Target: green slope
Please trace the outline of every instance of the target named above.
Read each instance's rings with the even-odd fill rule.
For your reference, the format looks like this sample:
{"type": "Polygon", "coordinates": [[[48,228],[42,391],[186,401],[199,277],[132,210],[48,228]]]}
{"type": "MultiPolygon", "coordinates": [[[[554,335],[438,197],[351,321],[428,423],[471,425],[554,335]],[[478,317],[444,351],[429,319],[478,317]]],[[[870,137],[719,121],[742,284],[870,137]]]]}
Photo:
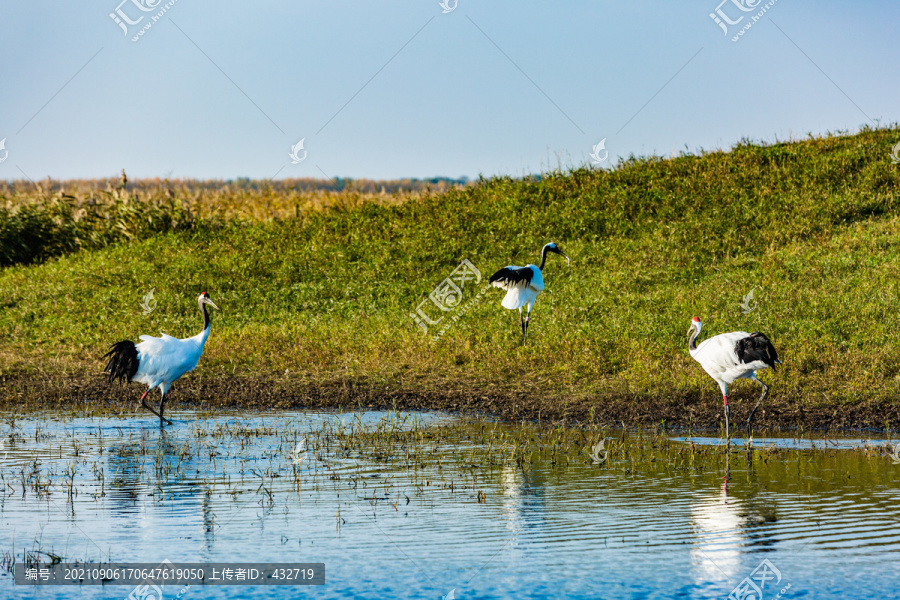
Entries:
{"type": "MultiPolygon", "coordinates": [[[[298,218],[266,221],[200,221],[164,234],[147,228],[130,241],[68,254],[39,264],[0,270],[0,368],[7,378],[53,373],[86,380],[99,369],[97,358],[113,340],[163,332],[182,337],[200,330],[195,296],[206,289],[220,307],[206,354],[192,378],[213,381],[278,381],[287,387],[346,386],[389,394],[400,392],[438,398],[505,398],[537,407],[566,406],[576,414],[631,415],[686,420],[688,411],[711,415],[721,401],[716,387],[686,353],[686,330],[694,314],[705,320],[704,336],[737,329],[765,332],[777,346],[785,368],[762,376],[773,383],[770,415],[796,415],[795,408],[823,414],[852,409],[876,426],[897,418],[900,366],[897,327],[900,302],[900,168],[889,156],[900,130],[893,128],[765,146],[742,143],[728,152],[628,160],[611,172],[586,169],[543,175],[540,180],[490,179],[472,187],[395,203],[374,202],[303,212],[298,218]],[[409,314],[466,257],[481,271],[484,280],[464,297],[471,300],[493,271],[505,265],[538,262],[541,245],[552,239],[562,246],[574,263],[551,256],[544,275],[547,288],[535,308],[528,347],[519,347],[518,315],[499,307],[502,291],[491,288],[435,343],[416,326],[409,314]],[[146,317],[138,303],[152,287],[159,307],[146,317]],[[739,304],[751,288],[758,305],[747,315],[739,304]],[[665,409],[641,412],[639,403],[665,409]]],[[[736,399],[756,396],[755,383],[736,384],[736,399]]]]}

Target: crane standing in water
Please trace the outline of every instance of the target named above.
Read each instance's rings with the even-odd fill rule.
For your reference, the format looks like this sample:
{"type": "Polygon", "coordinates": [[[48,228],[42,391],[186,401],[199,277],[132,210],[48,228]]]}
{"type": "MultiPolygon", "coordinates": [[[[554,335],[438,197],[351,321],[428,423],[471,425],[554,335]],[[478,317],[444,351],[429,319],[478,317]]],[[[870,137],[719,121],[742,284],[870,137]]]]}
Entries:
{"type": "Polygon", "coordinates": [[[703,324],[698,317],[694,317],[688,332],[690,354],[716,382],[719,386],[723,396],[726,430],[726,440],[729,439],[729,424],[728,385],[739,378],[749,378],[760,384],[763,389],[761,396],[747,419],[748,434],[752,443],[752,418],[768,392],[768,386],[756,377],[756,371],[769,367],[776,369],[776,365],[781,364],[776,351],[768,338],[760,332],[749,333],[740,331],[721,334],[710,338],[697,345],[696,340],[701,331],[703,324]]]}
{"type": "Polygon", "coordinates": [[[211,323],[206,306],[219,310],[211,300],[207,292],[203,292],[197,299],[203,318],[203,329],[198,335],[189,338],[181,339],[164,334],[160,337],[145,335],[140,336],[141,342],[136,344],[129,340],[120,341],[112,345],[112,350],[101,358],[110,358],[104,372],[109,374],[110,383],[117,379],[128,382],[135,381],[146,384],[148,388],[140,398],[141,405],[159,417],[161,426],[165,423],[172,424],[163,415],[167,391],[173,382],[196,367],[210,333],[211,323]],[[158,412],[146,403],[148,392],[157,387],[162,391],[158,412]]]}

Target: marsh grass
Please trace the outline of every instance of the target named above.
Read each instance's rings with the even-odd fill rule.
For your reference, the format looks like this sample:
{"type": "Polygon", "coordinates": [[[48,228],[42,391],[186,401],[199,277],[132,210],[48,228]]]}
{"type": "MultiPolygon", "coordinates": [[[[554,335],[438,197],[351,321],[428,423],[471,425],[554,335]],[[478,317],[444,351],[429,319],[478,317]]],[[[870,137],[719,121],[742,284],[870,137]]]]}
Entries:
{"type": "MultiPolygon", "coordinates": [[[[87,380],[100,370],[98,358],[113,341],[162,332],[184,337],[200,330],[195,297],[206,289],[223,310],[213,315],[213,332],[197,372],[172,388],[186,400],[201,400],[192,386],[215,382],[230,390],[261,380],[289,390],[337,390],[344,406],[356,396],[432,398],[428,407],[473,407],[516,415],[640,422],[715,424],[720,410],[717,388],[687,354],[685,332],[692,316],[704,318],[704,336],[732,330],[763,331],[773,340],[784,362],[782,370],[761,375],[772,387],[763,423],[896,427],[900,420],[900,354],[897,350],[900,260],[900,167],[891,163],[890,150],[900,137],[900,129],[895,127],[767,145],[742,142],[730,151],[627,159],[611,170],[578,169],[522,179],[499,177],[439,193],[423,191],[408,196],[354,192],[311,194],[278,190],[176,192],[171,198],[140,190],[139,201],[172,217],[168,220],[139,217],[140,226],[111,227],[104,218],[87,219],[99,239],[31,253],[42,264],[9,266],[0,273],[0,377],[87,380]],[[493,289],[434,344],[408,315],[466,257],[487,277],[503,265],[536,262],[542,244],[554,240],[574,259],[571,267],[551,258],[545,272],[546,289],[535,309],[527,347],[519,346],[518,315],[500,308],[501,291],[493,289]],[[160,305],[145,317],[138,303],[152,287],[160,305]],[[746,315],[739,304],[752,288],[759,306],[746,315]]],[[[759,392],[750,381],[734,385],[736,420],[759,392]]],[[[52,198],[6,200],[38,212],[56,210],[52,198]]],[[[116,201],[114,189],[101,211],[113,213],[137,202],[130,193],[116,201]]],[[[23,398],[19,384],[4,389],[6,403],[23,398]]]]}

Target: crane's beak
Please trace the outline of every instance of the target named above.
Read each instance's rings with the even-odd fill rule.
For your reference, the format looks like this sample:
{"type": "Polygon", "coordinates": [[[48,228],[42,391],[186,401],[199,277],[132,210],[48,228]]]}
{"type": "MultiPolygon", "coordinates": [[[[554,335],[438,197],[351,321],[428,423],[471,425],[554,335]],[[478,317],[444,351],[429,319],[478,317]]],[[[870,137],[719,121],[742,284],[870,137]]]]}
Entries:
{"type": "Polygon", "coordinates": [[[206,298],[205,303],[210,305],[213,308],[217,310],[220,310],[211,300],[207,299],[206,298]]]}
{"type": "Polygon", "coordinates": [[[571,261],[569,257],[557,247],[552,248],[552,251],[562,256],[567,259],[567,264],[570,265],[571,261]]]}

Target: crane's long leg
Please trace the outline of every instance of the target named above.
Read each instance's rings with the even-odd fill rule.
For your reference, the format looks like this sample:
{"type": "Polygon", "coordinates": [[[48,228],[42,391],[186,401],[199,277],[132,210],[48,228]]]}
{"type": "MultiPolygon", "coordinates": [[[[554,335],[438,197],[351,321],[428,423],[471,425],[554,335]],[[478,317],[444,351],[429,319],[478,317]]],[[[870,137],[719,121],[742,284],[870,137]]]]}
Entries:
{"type": "Polygon", "coordinates": [[[173,423],[164,417],[163,415],[165,402],[166,400],[165,394],[163,394],[160,401],[159,413],[160,423],[160,427],[163,427],[164,421],[170,425],[173,423]]]}
{"type": "Polygon", "coordinates": [[[525,345],[527,338],[527,332],[530,320],[530,314],[533,308],[534,304],[530,304],[528,308],[526,316],[525,315],[524,326],[523,345],[525,345]]]}
{"type": "Polygon", "coordinates": [[[160,417],[161,421],[164,420],[170,424],[172,423],[168,419],[164,419],[160,413],[153,409],[150,405],[146,403],[146,397],[150,391],[150,388],[140,397],[142,407],[148,410],[158,417],[160,417]]]}
{"type": "Polygon", "coordinates": [[[729,416],[729,408],[727,396],[728,390],[728,386],[726,382],[719,380],[717,380],[723,397],[723,401],[725,418],[725,423],[726,443],[730,445],[729,416]]]}
{"type": "Polygon", "coordinates": [[[526,330],[526,324],[523,318],[522,309],[522,307],[519,307],[520,319],[520,323],[523,335],[523,346],[525,342],[524,340],[527,335],[526,330]]]}
{"type": "Polygon", "coordinates": [[[154,414],[154,415],[159,416],[159,413],[146,402],[146,396],[148,395],[152,388],[150,388],[142,395],[140,399],[142,407],[148,410],[154,414]]]}
{"type": "Polygon", "coordinates": [[[768,386],[761,381],[756,377],[754,372],[751,378],[759,383],[763,388],[762,393],[758,401],[755,406],[752,410],[747,420],[748,435],[750,440],[750,444],[752,445],[752,420],[754,416],[756,411],[759,407],[766,396],[768,391],[768,386]]]}

